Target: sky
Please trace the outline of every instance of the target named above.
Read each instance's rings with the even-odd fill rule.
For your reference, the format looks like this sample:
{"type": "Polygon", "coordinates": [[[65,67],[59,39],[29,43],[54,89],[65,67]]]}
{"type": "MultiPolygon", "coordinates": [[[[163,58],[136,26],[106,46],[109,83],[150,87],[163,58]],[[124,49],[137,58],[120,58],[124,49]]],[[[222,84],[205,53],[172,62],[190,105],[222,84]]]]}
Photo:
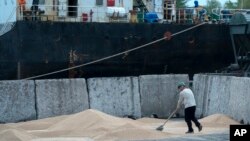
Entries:
{"type": "MultiPolygon", "coordinates": [[[[206,5],[206,1],[208,0],[198,0],[199,4],[199,5],[203,6],[206,5]]],[[[194,0],[190,0],[188,3],[188,6],[194,6],[194,0]]],[[[217,0],[220,1],[220,2],[222,5],[223,6],[225,2],[229,1],[227,0],[217,0]]],[[[231,0],[231,2],[235,2],[238,0],[231,0]]]]}

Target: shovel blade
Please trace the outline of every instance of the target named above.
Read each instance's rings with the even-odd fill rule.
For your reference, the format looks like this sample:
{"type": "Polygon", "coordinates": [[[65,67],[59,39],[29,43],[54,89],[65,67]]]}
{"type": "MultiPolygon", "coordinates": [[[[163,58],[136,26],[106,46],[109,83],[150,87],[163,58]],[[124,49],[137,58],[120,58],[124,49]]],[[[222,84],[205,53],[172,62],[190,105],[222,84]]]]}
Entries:
{"type": "Polygon", "coordinates": [[[161,131],[164,129],[163,125],[162,125],[158,127],[157,126],[156,130],[161,131]]]}

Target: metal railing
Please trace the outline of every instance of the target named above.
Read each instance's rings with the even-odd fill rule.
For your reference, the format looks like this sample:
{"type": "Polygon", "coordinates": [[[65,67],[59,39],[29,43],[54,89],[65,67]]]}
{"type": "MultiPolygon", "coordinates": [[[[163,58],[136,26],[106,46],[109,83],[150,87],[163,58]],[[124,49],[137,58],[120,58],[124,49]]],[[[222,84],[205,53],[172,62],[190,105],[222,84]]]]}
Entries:
{"type": "Polygon", "coordinates": [[[17,16],[17,20],[28,20],[35,21],[33,20],[46,21],[53,21],[74,22],[108,22],[113,21],[126,22],[128,21],[128,17],[126,14],[124,17],[120,17],[119,13],[114,11],[113,15],[107,15],[106,7],[88,7],[82,6],[52,5],[25,5],[25,10],[24,10],[20,7],[19,6],[19,11],[20,11],[17,16]]]}
{"type": "MultiPolygon", "coordinates": [[[[127,14],[123,17],[119,17],[119,13],[114,13],[111,15],[107,15],[107,7],[93,7],[79,6],[57,5],[29,5],[25,4],[25,10],[20,6],[18,11],[17,20],[38,21],[52,21],[75,22],[128,22],[134,18],[132,14],[129,14],[129,9],[126,9],[127,14]]],[[[202,17],[198,11],[194,8],[183,8],[179,9],[175,9],[171,11],[170,16],[174,16],[171,18],[172,22],[180,24],[184,23],[185,24],[190,24],[194,23],[198,20],[202,21],[202,17]]],[[[137,17],[136,18],[138,22],[144,22],[144,16],[142,16],[146,13],[137,13],[137,17]]],[[[160,22],[160,23],[165,21],[163,18],[160,22]]],[[[170,15],[166,15],[166,17],[168,16],[170,15]]]]}
{"type": "Polygon", "coordinates": [[[229,23],[233,15],[238,12],[245,14],[249,12],[250,12],[250,9],[222,9],[216,8],[218,9],[212,9],[212,13],[213,17],[212,18],[220,22],[227,23],[229,23]]]}
{"type": "MultiPolygon", "coordinates": [[[[119,17],[119,13],[115,13],[112,15],[107,16],[107,12],[106,7],[93,7],[79,6],[57,5],[27,5],[26,3],[24,11],[20,6],[17,15],[17,20],[28,20],[51,21],[75,22],[129,22],[131,18],[131,14],[128,13],[129,9],[126,9],[126,16],[122,17],[119,17]]],[[[169,22],[180,24],[188,24],[199,23],[208,20],[207,11],[205,10],[201,15],[201,9],[193,8],[182,8],[178,9],[170,9],[171,13],[169,13],[165,17],[171,16],[171,18],[162,19],[163,22],[169,19],[173,20],[169,22]]],[[[245,13],[250,12],[250,9],[212,9],[212,14],[211,19],[215,19],[221,23],[228,23],[234,14],[237,12],[245,13]]],[[[144,22],[144,16],[138,16],[139,14],[137,12],[137,21],[144,22]]],[[[146,13],[141,13],[140,14],[144,15],[146,13]]],[[[167,10],[166,8],[163,10],[167,10]]]]}
{"type": "MultiPolygon", "coordinates": [[[[53,21],[74,22],[129,22],[131,18],[127,8],[126,16],[122,17],[119,17],[119,13],[115,13],[112,15],[107,16],[106,7],[94,7],[78,6],[56,5],[25,5],[25,9],[22,9],[22,6],[16,8],[18,9],[13,11],[11,15],[13,15],[14,11],[18,11],[17,14],[17,20],[30,20],[49,21],[53,21]]],[[[198,10],[194,8],[182,8],[180,9],[176,9],[172,11],[175,14],[165,15],[168,16],[173,16],[173,18],[166,18],[172,20],[171,22],[188,24],[191,23],[201,22],[205,21],[207,16],[206,11],[201,15],[198,10]]],[[[222,22],[229,22],[233,15],[237,12],[245,13],[250,12],[250,9],[212,9],[212,19],[222,22]]],[[[144,21],[144,16],[137,16],[137,21],[144,21]]],[[[4,32],[4,29],[6,29],[6,24],[1,30],[1,36],[4,32]]],[[[164,21],[164,19],[161,20],[164,21]]]]}
{"type": "Polygon", "coordinates": [[[178,8],[180,9],[176,9],[176,22],[179,23],[191,24],[196,22],[196,20],[202,20],[200,19],[201,17],[195,8],[178,8]]]}

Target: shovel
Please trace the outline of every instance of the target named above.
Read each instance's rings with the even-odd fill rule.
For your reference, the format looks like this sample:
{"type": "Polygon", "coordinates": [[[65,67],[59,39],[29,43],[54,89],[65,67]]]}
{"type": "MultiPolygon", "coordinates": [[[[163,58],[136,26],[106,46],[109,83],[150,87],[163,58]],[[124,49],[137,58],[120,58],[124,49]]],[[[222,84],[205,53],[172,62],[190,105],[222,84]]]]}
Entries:
{"type": "Polygon", "coordinates": [[[173,111],[166,121],[165,121],[163,125],[160,125],[160,126],[156,128],[156,130],[161,131],[163,130],[165,125],[168,121],[176,112],[176,111],[177,110],[173,111]]]}

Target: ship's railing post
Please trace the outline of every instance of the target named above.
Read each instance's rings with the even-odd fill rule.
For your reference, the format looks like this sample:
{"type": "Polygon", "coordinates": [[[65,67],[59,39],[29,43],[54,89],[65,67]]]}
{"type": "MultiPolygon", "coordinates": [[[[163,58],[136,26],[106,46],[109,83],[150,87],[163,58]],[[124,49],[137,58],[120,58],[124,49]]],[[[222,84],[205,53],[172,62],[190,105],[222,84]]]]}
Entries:
{"type": "Polygon", "coordinates": [[[179,24],[183,23],[187,24],[185,23],[192,24],[193,22],[193,21],[195,18],[196,13],[194,13],[194,10],[196,9],[192,8],[178,8],[180,9],[176,9],[176,22],[179,24]]]}
{"type": "MultiPolygon", "coordinates": [[[[26,7],[24,11],[20,6],[19,8],[21,12],[20,13],[19,20],[29,20],[48,21],[53,21],[72,22],[108,22],[107,12],[106,14],[105,8],[101,7],[96,7],[76,6],[71,6],[65,5],[67,6],[57,5],[31,5],[25,4],[26,7]]],[[[123,21],[128,21],[128,19],[124,19],[129,17],[125,15],[123,19],[116,20],[120,22],[123,21]]]]}

